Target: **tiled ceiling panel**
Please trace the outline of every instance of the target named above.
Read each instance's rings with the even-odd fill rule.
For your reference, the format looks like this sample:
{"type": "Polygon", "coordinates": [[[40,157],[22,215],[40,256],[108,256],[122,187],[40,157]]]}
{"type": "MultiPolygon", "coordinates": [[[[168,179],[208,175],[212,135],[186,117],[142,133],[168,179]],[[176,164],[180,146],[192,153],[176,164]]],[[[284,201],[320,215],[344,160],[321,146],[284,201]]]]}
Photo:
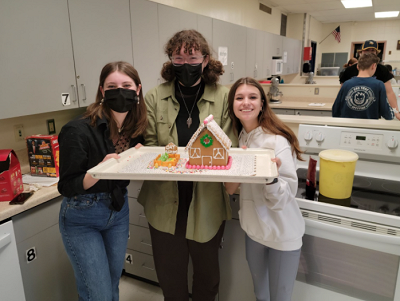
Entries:
{"type": "MultiPolygon", "coordinates": [[[[308,13],[322,23],[358,21],[366,21],[383,20],[381,19],[375,19],[374,12],[389,11],[393,11],[400,10],[400,0],[372,0],[373,6],[366,8],[359,8],[345,9],[340,0],[260,0],[266,5],[277,8],[286,13],[308,13]]],[[[385,20],[400,20],[400,16],[393,18],[389,18],[385,20]]]]}

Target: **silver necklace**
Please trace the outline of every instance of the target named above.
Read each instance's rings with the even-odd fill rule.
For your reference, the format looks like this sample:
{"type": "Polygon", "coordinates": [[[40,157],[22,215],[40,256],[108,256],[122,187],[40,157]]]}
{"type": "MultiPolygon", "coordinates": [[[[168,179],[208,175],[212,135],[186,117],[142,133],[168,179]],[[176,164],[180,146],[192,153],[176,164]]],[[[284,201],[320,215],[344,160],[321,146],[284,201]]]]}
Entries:
{"type": "Polygon", "coordinates": [[[191,116],[193,110],[196,103],[197,97],[201,87],[201,83],[200,82],[199,88],[196,94],[193,105],[190,111],[189,113],[189,111],[182,93],[181,90],[179,83],[178,84],[178,88],[180,92],[182,99],[184,103],[184,104],[189,116],[187,120],[187,124],[189,129],[192,123],[192,119],[191,116]]]}

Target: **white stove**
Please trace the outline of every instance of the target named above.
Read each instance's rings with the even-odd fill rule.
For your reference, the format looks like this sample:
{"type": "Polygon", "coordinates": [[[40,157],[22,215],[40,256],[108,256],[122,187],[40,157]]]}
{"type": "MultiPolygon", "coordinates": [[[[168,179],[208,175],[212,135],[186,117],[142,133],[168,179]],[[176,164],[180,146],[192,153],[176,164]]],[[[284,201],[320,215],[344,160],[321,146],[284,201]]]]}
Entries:
{"type": "Polygon", "coordinates": [[[306,234],[303,240],[302,255],[293,300],[329,300],[352,301],[358,300],[385,301],[400,301],[400,174],[400,131],[308,125],[299,125],[298,137],[306,162],[298,162],[299,191],[296,198],[306,222],[306,234]],[[356,166],[352,195],[348,200],[335,200],[316,195],[313,201],[305,199],[305,180],[310,156],[319,161],[318,153],[325,149],[342,149],[356,152],[359,156],[356,166]]]}

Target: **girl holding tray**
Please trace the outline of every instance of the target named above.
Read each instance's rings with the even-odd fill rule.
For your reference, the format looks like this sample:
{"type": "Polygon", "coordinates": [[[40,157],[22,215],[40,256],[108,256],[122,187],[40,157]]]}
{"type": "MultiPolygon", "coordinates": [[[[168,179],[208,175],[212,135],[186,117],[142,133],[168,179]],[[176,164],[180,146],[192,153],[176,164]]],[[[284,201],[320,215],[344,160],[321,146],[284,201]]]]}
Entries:
{"type": "Polygon", "coordinates": [[[228,98],[230,115],[235,129],[239,136],[239,145],[243,148],[263,148],[274,149],[276,158],[271,159],[278,164],[279,176],[271,184],[246,184],[224,183],[229,194],[233,194],[240,184],[240,209],[239,214],[241,226],[246,233],[246,256],[253,279],[256,301],[290,301],[298,268],[303,235],[305,230],[305,223],[295,198],[298,185],[296,170],[296,159],[302,160],[298,142],[295,135],[273,112],[268,103],[264,90],[258,82],[251,78],[241,78],[232,85],[228,98]]]}
{"type": "Polygon", "coordinates": [[[57,189],[64,197],[60,210],[59,225],[65,248],[73,267],[80,301],[92,300],[119,301],[119,281],[123,268],[129,230],[129,212],[126,188],[130,181],[118,180],[100,180],[92,178],[86,171],[102,162],[111,158],[119,158],[119,153],[131,147],[139,147],[143,141],[143,134],[147,125],[146,109],[141,89],[141,83],[138,73],[131,64],[124,62],[115,62],[105,65],[102,69],[95,102],[89,106],[83,116],[69,122],[62,129],[58,137],[60,149],[60,178],[57,189]]]}
{"type": "MultiPolygon", "coordinates": [[[[213,301],[218,293],[219,281],[219,269],[218,252],[226,220],[231,219],[231,210],[228,196],[222,183],[206,182],[145,181],[141,189],[138,200],[144,207],[146,217],[149,223],[155,266],[158,279],[166,301],[189,301],[188,276],[189,255],[193,264],[193,278],[192,301],[213,301]]],[[[202,121],[212,113],[214,119],[231,139],[233,145],[237,147],[237,139],[234,134],[228,111],[227,88],[217,84],[219,77],[224,72],[222,64],[212,57],[210,48],[204,37],[196,30],[184,30],[174,34],[164,47],[164,51],[169,59],[162,67],[161,74],[166,82],[150,90],[145,97],[148,113],[149,123],[145,137],[145,146],[165,146],[171,142],[178,146],[186,146],[202,121]]]]}

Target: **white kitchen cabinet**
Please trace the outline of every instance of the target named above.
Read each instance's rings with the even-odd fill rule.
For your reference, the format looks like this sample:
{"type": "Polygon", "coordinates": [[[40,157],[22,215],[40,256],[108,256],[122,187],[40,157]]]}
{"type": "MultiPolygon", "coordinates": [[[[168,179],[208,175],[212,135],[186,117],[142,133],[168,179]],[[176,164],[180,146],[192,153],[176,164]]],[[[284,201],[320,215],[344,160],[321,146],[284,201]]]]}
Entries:
{"type": "Polygon", "coordinates": [[[294,113],[295,115],[299,115],[316,116],[327,116],[332,117],[332,113],[331,111],[307,110],[295,110],[294,113]]]}
{"type": "Polygon", "coordinates": [[[213,36],[213,30],[212,28],[213,24],[213,20],[212,18],[200,15],[197,15],[197,29],[204,37],[208,43],[210,47],[210,50],[214,58],[216,58],[217,53],[215,49],[214,50],[212,46],[213,36]]]}
{"type": "Polygon", "coordinates": [[[217,52],[220,47],[227,47],[227,65],[224,66],[225,72],[220,78],[220,84],[224,85],[228,84],[232,84],[241,77],[245,77],[246,73],[246,44],[242,41],[246,41],[246,35],[247,29],[245,27],[219,20],[213,19],[213,47],[217,52]]]}
{"type": "Polygon", "coordinates": [[[266,32],[263,32],[264,39],[263,40],[263,46],[264,44],[263,51],[263,60],[264,60],[263,64],[263,68],[265,72],[264,78],[265,77],[270,77],[272,74],[272,61],[273,57],[281,57],[282,53],[283,37],[278,35],[266,32]]]}
{"type": "Polygon", "coordinates": [[[158,22],[160,58],[160,64],[158,68],[159,72],[161,69],[164,62],[169,61],[169,59],[164,52],[164,46],[173,35],[178,32],[182,30],[193,29],[197,30],[197,14],[174,8],[164,5],[158,4],[158,22]]]}
{"type": "Polygon", "coordinates": [[[59,197],[17,215],[12,218],[15,231],[15,236],[17,247],[17,255],[19,260],[25,294],[27,301],[34,301],[53,300],[64,301],[76,300],[78,297],[75,281],[74,273],[63,244],[58,223],[59,213],[62,197],[59,197]]]}
{"type": "Polygon", "coordinates": [[[160,59],[162,51],[162,47],[159,45],[158,14],[157,3],[146,0],[131,0],[130,4],[131,24],[134,66],[137,70],[141,79],[142,85],[143,95],[152,88],[161,83],[160,71],[162,67],[162,63],[160,59]]]}
{"type": "Polygon", "coordinates": [[[245,233],[242,229],[238,220],[237,221],[238,216],[237,212],[239,208],[239,195],[232,195],[230,197],[233,219],[226,222],[226,224],[219,256],[220,264],[220,273],[221,275],[219,291],[219,301],[232,301],[255,300],[253,284],[251,274],[246,260],[245,243],[245,233]]]}
{"type": "Polygon", "coordinates": [[[283,74],[285,75],[290,74],[299,73],[300,69],[301,49],[301,42],[302,41],[285,37],[283,39],[283,56],[284,58],[286,52],[286,64],[284,61],[283,68],[283,74]]]}
{"type": "Polygon", "coordinates": [[[76,75],[80,107],[86,106],[94,102],[98,87],[100,73],[104,65],[110,62],[117,61],[125,61],[133,65],[133,60],[129,3],[129,0],[87,0],[83,1],[79,0],[68,0],[71,26],[71,31],[73,46],[76,75]]]}
{"type": "Polygon", "coordinates": [[[0,63],[1,67],[0,78],[0,89],[2,93],[0,104],[0,119],[82,107],[94,102],[101,68],[107,63],[112,61],[123,60],[133,63],[129,8],[129,0],[89,0],[85,1],[71,0],[34,0],[30,1],[17,0],[13,1],[3,1],[0,5],[0,63]]]}
{"type": "Polygon", "coordinates": [[[246,40],[246,76],[251,77],[257,79],[261,79],[266,77],[266,68],[264,68],[264,31],[248,28],[247,27],[246,40]]]}
{"type": "Polygon", "coordinates": [[[13,225],[12,220],[1,223],[0,224],[0,284],[1,300],[14,301],[25,301],[25,295],[18,257],[13,225]]]}
{"type": "MultiPolygon", "coordinates": [[[[145,215],[143,206],[138,203],[137,200],[143,181],[131,181],[128,187],[128,199],[130,211],[129,214],[129,236],[125,258],[125,263],[124,268],[126,273],[156,282],[158,282],[158,280],[154,264],[150,231],[148,227],[148,222],[145,215]]],[[[188,280],[189,292],[192,292],[193,273],[193,269],[190,258],[189,260],[188,275],[188,280]]]]}
{"type": "Polygon", "coordinates": [[[1,93],[0,100],[0,119],[75,108],[79,106],[74,90],[76,85],[67,0],[14,0],[12,1],[0,1],[0,89],[1,93]],[[62,106],[62,93],[69,94],[70,106],[62,106]]]}

